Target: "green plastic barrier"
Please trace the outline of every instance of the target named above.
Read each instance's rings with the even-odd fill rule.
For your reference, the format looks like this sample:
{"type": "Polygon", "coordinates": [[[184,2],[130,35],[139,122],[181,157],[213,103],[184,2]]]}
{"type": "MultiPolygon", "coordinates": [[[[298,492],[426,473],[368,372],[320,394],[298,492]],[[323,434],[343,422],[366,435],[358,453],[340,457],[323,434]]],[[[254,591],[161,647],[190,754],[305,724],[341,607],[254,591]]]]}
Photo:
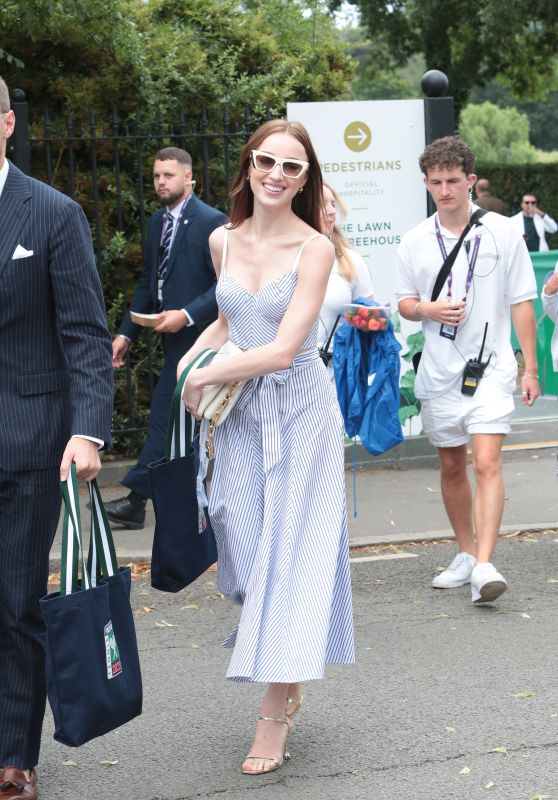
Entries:
{"type": "MultiPolygon", "coordinates": [[[[539,378],[542,393],[546,395],[558,395],[558,374],[553,369],[551,353],[551,340],[554,330],[554,323],[544,314],[541,296],[545,276],[549,271],[553,271],[558,260],[558,249],[546,252],[534,252],[530,253],[537,282],[538,296],[533,302],[537,324],[537,337],[536,342],[539,378]]],[[[521,349],[512,324],[512,344],[515,350],[521,349]]]]}

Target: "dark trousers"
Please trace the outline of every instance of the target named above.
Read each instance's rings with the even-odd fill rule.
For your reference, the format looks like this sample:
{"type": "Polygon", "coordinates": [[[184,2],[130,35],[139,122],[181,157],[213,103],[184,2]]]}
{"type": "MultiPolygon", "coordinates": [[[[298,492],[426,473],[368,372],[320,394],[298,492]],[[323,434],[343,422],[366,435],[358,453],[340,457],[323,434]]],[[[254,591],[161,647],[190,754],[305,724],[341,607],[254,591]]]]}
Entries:
{"type": "Polygon", "coordinates": [[[172,396],[176,387],[176,364],[166,362],[157,383],[152,398],[147,438],[141,452],[136,465],[130,470],[122,481],[123,485],[145,498],[150,498],[151,492],[147,469],[147,465],[163,457],[165,452],[169,415],[172,396]]]}
{"type": "Polygon", "coordinates": [[[13,766],[23,769],[33,768],[38,761],[46,698],[44,651],[42,641],[44,629],[38,601],[47,591],[49,553],[55,533],[60,512],[59,468],[35,471],[11,472],[0,470],[0,767],[13,766]]]}

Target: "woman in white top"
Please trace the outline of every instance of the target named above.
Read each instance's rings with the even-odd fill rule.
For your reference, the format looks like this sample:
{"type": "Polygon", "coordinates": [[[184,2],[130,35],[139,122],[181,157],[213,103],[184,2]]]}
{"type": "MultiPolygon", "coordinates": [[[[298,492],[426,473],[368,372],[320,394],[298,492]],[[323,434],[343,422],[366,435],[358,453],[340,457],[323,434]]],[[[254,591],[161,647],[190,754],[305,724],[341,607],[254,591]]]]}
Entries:
{"type": "MultiPolygon", "coordinates": [[[[318,345],[321,349],[326,344],[338,316],[344,314],[344,305],[352,302],[359,296],[372,297],[373,289],[369,270],[362,256],[351,248],[336,221],[338,207],[344,217],[347,211],[333,188],[324,183],[323,188],[323,206],[322,229],[334,245],[336,257],[328,282],[326,293],[320,312],[318,328],[318,345]]],[[[328,349],[331,353],[333,346],[333,340],[328,349]]]]}

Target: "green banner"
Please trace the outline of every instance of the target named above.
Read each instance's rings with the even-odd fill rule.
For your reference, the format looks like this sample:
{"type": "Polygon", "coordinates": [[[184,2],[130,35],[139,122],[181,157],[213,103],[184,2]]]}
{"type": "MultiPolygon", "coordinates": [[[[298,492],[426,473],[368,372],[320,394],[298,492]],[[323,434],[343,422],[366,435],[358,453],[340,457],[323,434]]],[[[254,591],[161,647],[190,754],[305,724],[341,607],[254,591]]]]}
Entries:
{"type": "MultiPolygon", "coordinates": [[[[548,272],[553,271],[558,260],[558,249],[546,252],[530,252],[537,283],[538,297],[533,301],[537,326],[537,355],[541,392],[546,395],[558,395],[558,374],[553,369],[551,353],[551,341],[555,325],[544,313],[541,297],[544,280],[548,272]]],[[[512,344],[515,350],[520,349],[519,344],[512,324],[512,344]]]]}

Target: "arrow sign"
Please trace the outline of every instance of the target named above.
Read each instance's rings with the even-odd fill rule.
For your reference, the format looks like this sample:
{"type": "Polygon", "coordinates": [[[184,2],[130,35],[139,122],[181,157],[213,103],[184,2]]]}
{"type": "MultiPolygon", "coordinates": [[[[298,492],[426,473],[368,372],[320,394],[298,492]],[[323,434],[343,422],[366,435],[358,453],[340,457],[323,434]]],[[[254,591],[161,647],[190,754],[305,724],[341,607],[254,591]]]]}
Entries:
{"type": "Polygon", "coordinates": [[[354,152],[362,152],[371,144],[371,131],[369,127],[366,123],[359,121],[355,121],[346,126],[344,133],[344,140],[347,147],[354,152]]]}

